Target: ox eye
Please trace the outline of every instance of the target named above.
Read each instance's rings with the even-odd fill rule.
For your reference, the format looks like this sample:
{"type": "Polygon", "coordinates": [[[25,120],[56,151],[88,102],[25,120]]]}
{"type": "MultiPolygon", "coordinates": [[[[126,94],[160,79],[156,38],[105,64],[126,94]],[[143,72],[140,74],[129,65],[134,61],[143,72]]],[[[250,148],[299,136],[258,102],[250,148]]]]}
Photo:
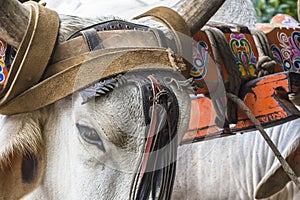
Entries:
{"type": "Polygon", "coordinates": [[[85,142],[86,140],[86,142],[97,146],[101,151],[106,152],[104,145],[98,134],[95,129],[91,128],[90,127],[77,124],[76,125],[76,126],[80,134],[80,135],[85,142]]]}

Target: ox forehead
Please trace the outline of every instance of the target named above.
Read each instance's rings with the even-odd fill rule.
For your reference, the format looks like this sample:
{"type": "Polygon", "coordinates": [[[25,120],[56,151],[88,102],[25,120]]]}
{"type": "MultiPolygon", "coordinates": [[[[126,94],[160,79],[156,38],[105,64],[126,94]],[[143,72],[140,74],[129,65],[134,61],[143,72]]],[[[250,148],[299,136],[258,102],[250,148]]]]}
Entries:
{"type": "MultiPolygon", "coordinates": [[[[131,30],[147,32],[153,34],[156,38],[158,46],[164,48],[171,48],[170,46],[171,44],[173,49],[177,47],[172,44],[176,43],[173,41],[168,39],[161,30],[157,29],[149,28],[148,26],[136,24],[120,20],[111,20],[89,26],[82,29],[70,36],[69,40],[73,39],[82,35],[88,47],[89,51],[93,51],[101,49],[110,48],[110,46],[106,47],[108,44],[99,37],[98,32],[101,31],[124,30],[131,30]]],[[[118,78],[111,78],[105,79],[89,86],[80,92],[83,99],[83,103],[85,103],[91,98],[96,96],[100,96],[109,92],[118,85],[118,78]]],[[[144,101],[143,105],[149,109],[150,102],[145,100],[146,99],[154,99],[152,92],[148,90],[151,89],[151,84],[147,83],[148,87],[143,86],[143,95],[145,92],[147,96],[144,101]]],[[[135,38],[135,40],[130,40],[130,44],[120,44],[127,46],[127,45],[138,46],[137,41],[140,38],[135,38]]],[[[121,37],[121,41],[128,40],[128,35],[126,35],[127,38],[121,37]]],[[[51,60],[56,60],[55,53],[51,60]]],[[[171,93],[169,89],[164,86],[165,90],[167,90],[171,93]]],[[[150,41],[149,43],[145,45],[152,45],[150,41]]],[[[77,54],[77,52],[72,52],[72,54],[77,54]]],[[[83,48],[80,48],[81,54],[83,48]]],[[[114,43],[118,43],[118,41],[114,41],[114,43]]],[[[143,42],[143,47],[145,44],[145,42],[143,42]]],[[[147,120],[149,124],[150,119],[147,120]]],[[[121,35],[121,32],[117,33],[121,35]]],[[[146,85],[147,80],[144,84],[146,85]]],[[[148,40],[150,39],[148,36],[148,40]]],[[[114,46],[117,44],[113,44],[114,46]]],[[[122,66],[119,67],[122,68],[122,66]]],[[[117,76],[120,77],[120,75],[117,76]]]]}

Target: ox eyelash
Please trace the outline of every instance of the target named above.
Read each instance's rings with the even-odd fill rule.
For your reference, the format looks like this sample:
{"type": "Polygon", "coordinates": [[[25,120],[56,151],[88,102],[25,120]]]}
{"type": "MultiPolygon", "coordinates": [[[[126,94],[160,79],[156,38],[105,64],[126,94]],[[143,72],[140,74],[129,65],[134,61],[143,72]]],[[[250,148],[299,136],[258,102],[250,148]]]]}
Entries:
{"type": "Polygon", "coordinates": [[[101,81],[100,81],[92,85],[91,85],[84,89],[79,92],[80,93],[83,100],[82,104],[84,104],[88,102],[90,100],[96,97],[101,97],[99,96],[105,95],[112,91],[114,88],[118,87],[118,80],[115,78],[111,78],[101,81]]]}

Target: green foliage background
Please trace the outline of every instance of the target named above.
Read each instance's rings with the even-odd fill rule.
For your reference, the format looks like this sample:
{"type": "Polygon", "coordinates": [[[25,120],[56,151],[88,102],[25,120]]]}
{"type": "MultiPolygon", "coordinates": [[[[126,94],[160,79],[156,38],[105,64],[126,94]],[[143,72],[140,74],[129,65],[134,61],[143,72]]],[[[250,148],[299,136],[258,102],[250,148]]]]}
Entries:
{"type": "Polygon", "coordinates": [[[260,22],[269,22],[271,18],[275,15],[279,13],[282,13],[287,14],[293,17],[297,20],[297,0],[252,0],[253,3],[257,13],[260,22]]]}

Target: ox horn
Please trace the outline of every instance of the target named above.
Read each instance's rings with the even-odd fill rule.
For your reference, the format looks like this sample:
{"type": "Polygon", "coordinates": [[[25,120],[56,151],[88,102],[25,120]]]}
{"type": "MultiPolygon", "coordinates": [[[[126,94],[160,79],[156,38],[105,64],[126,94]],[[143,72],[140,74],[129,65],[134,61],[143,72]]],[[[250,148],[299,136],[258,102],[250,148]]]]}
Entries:
{"type": "Polygon", "coordinates": [[[18,48],[25,34],[26,29],[29,22],[29,17],[30,13],[26,6],[24,6],[16,0],[0,0],[0,9],[1,13],[0,18],[0,37],[8,43],[13,46],[17,48],[18,48]]]}
{"type": "Polygon", "coordinates": [[[298,6],[297,4],[298,17],[298,22],[300,22],[300,0],[298,0],[298,4],[297,2],[298,6]]]}
{"type": "MultiPolygon", "coordinates": [[[[2,14],[0,17],[0,37],[8,43],[14,47],[18,48],[21,42],[26,30],[29,20],[30,11],[23,5],[16,0],[0,0],[0,10],[2,14]]],[[[187,23],[192,33],[196,33],[199,29],[205,25],[205,24],[214,14],[225,1],[226,0],[181,0],[172,8],[175,10],[182,16],[187,23]]]]}
{"type": "Polygon", "coordinates": [[[217,11],[223,4],[226,0],[181,0],[172,8],[175,10],[179,13],[186,22],[191,31],[192,35],[199,31],[207,22],[217,11]]]}

